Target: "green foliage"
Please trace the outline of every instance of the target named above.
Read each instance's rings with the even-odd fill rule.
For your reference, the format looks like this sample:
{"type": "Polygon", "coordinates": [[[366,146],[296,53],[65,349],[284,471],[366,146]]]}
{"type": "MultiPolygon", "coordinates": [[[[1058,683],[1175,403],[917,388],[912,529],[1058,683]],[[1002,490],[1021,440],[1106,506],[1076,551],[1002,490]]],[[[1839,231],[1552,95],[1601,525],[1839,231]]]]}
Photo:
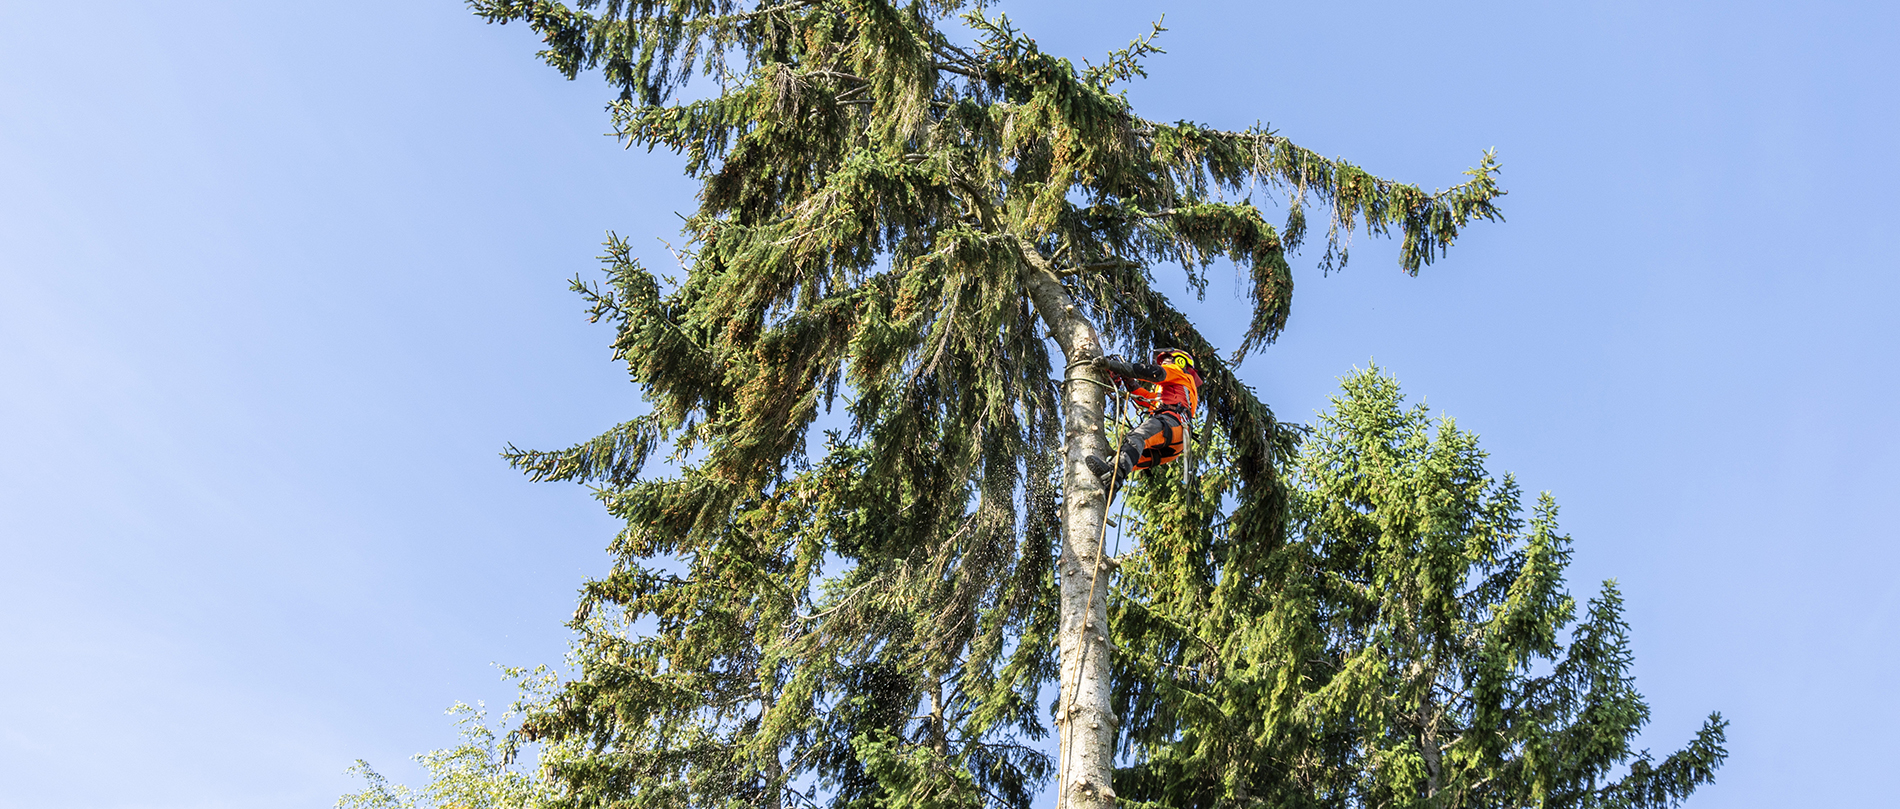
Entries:
{"type": "Polygon", "coordinates": [[[887,731],[876,731],[852,741],[867,774],[874,780],[877,788],[862,799],[842,804],[857,809],[979,809],[985,802],[968,771],[928,746],[909,744],[887,731]]]}
{"type": "MultiPolygon", "coordinates": [[[[502,715],[498,728],[489,727],[485,708],[458,703],[448,711],[457,717],[461,740],[459,745],[414,756],[429,773],[429,783],[419,790],[402,785],[392,785],[367,762],[359,759],[349,771],[365,780],[365,789],[339,798],[336,809],[538,809],[549,804],[556,794],[554,785],[541,774],[512,766],[518,751],[516,741],[498,733],[507,731],[519,711],[545,699],[555,677],[547,668],[531,670],[509,669],[506,673],[520,683],[524,700],[502,715]]],[[[558,747],[543,751],[542,760],[551,763],[572,751],[558,747]]]]}
{"type": "Polygon", "coordinates": [[[1578,623],[1563,577],[1572,541],[1557,531],[1555,501],[1543,494],[1526,521],[1515,481],[1489,475],[1475,435],[1404,404],[1396,382],[1374,369],[1352,375],[1305,443],[1294,472],[1293,541],[1265,550],[1242,533],[1193,513],[1188,504],[1217,502],[1228,484],[1217,471],[1205,475],[1193,498],[1171,481],[1133,497],[1142,549],[1126,562],[1116,605],[1124,747],[1135,762],[1117,775],[1117,790],[1134,805],[1168,806],[1667,807],[1684,800],[1724,760],[1724,721],[1713,713],[1691,744],[1658,762],[1630,746],[1650,714],[1628,673],[1631,659],[1619,592],[1607,581],[1578,623]]]}

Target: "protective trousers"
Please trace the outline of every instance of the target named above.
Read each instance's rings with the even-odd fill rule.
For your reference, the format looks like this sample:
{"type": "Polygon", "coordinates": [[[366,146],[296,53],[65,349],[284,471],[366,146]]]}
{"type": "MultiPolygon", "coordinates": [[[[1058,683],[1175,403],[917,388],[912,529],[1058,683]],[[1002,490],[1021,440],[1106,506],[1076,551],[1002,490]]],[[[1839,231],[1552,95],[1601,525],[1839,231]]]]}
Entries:
{"type": "Polygon", "coordinates": [[[1115,476],[1118,483],[1125,482],[1133,470],[1142,470],[1173,461],[1181,455],[1184,447],[1185,432],[1181,415],[1173,410],[1162,410],[1153,414],[1143,423],[1126,435],[1118,452],[1115,476]]]}

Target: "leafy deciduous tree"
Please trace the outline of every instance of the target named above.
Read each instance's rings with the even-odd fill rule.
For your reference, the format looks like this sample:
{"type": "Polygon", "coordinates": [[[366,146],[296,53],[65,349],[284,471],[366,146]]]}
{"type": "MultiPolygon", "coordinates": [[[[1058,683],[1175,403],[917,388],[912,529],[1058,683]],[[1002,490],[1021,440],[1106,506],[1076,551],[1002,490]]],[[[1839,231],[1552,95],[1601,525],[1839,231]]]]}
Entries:
{"type": "MultiPolygon", "coordinates": [[[[500,718],[501,733],[488,725],[486,708],[457,703],[450,710],[461,729],[461,744],[415,756],[429,774],[430,782],[420,789],[391,784],[367,762],[359,759],[349,772],[363,779],[365,789],[340,797],[335,809],[539,809],[555,799],[559,787],[542,772],[516,766],[514,760],[519,740],[504,735],[519,709],[545,704],[556,679],[553,672],[545,667],[532,670],[508,669],[504,671],[520,688],[521,700],[500,718]]],[[[555,744],[541,750],[542,763],[551,764],[581,753],[574,745],[555,744]]]]}

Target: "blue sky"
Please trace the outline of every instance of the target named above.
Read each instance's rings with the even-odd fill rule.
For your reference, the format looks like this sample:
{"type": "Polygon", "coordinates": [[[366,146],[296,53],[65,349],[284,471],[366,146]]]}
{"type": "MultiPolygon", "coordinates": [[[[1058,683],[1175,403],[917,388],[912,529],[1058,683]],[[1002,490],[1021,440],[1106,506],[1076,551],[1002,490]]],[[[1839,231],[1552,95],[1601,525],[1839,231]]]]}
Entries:
{"type": "MultiPolygon", "coordinates": [[[[407,756],[452,741],[448,703],[510,697],[490,663],[557,662],[577,584],[603,568],[612,525],[579,487],[528,484],[496,458],[502,445],[565,446],[623,419],[638,401],[565,281],[592,272],[606,230],[627,235],[659,267],[693,191],[670,156],[621,151],[605,136],[607,90],[593,78],[569,84],[536,60],[525,28],[485,26],[451,0],[45,4],[0,3],[0,458],[0,785],[0,807],[309,807],[332,803],[354,758],[413,779],[407,756]]],[[[1245,364],[1244,375],[1285,418],[1308,420],[1348,369],[1375,359],[1419,398],[1481,434],[1496,469],[1557,497],[1578,548],[1570,579],[1580,596],[1609,576],[1621,581],[1634,631],[1638,683],[1656,714],[1645,744],[1672,750],[1714,709],[1731,718],[1731,760],[1693,807],[1877,804],[1899,747],[1891,688],[1900,623],[1893,510],[1900,417],[1895,415],[1895,238],[1900,10],[1882,3],[1044,3],[1000,5],[1049,50],[1081,59],[1121,46],[1165,10],[1170,31],[1131,97],[1143,115],[1240,127],[1262,119],[1302,145],[1426,187],[1450,185],[1491,146],[1503,161],[1508,223],[1479,225],[1416,279],[1399,272],[1392,243],[1357,239],[1350,268],[1322,278],[1304,255],[1286,337],[1245,364]]],[[[1231,347],[1226,280],[1217,275],[1200,317],[1231,347]]]]}

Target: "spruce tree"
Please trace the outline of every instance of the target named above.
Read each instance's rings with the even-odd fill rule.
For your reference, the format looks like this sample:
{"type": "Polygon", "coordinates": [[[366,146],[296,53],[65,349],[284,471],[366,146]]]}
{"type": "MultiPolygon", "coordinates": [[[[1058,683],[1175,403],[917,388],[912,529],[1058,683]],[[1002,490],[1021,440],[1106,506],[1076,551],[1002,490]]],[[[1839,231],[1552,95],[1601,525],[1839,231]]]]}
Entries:
{"type": "Polygon", "coordinates": [[[954,0],[764,0],[470,0],[486,20],[527,23],[547,44],[540,56],[570,78],[598,69],[617,94],[608,111],[626,144],[679,152],[701,187],[680,283],[665,282],[640,265],[622,239],[608,242],[606,285],[577,283],[645,397],[650,411],[569,450],[508,452],[534,478],[590,482],[627,528],[614,542],[615,570],[586,586],[576,624],[583,632],[580,675],[522,730],[529,739],[585,740],[597,752],[556,763],[571,806],[799,805],[824,791],[840,806],[1020,806],[1053,768],[1063,807],[1111,805],[1115,739],[1130,730],[1113,709],[1104,490],[1081,461],[1110,453],[1103,402],[1110,382],[1091,362],[1111,349],[1136,356],[1160,345],[1192,351],[1204,376],[1205,438],[1218,434],[1230,508],[1221,530],[1248,554],[1268,554],[1283,543],[1288,491],[1276,478],[1293,436],[1235,375],[1234,365],[1285,326],[1293,287],[1287,255],[1303,243],[1310,205],[1327,221],[1322,265],[1341,266],[1353,230],[1397,235],[1406,273],[1432,262],[1472,220],[1497,218],[1495,166],[1488,153],[1463,184],[1432,193],[1302,149],[1266,126],[1237,130],[1140,118],[1119,90],[1157,49],[1150,35],[1084,68],[1042,51],[1004,18],[954,0]],[[1199,295],[1215,262],[1238,265],[1251,314],[1242,344],[1223,358],[1160,289],[1159,272],[1199,295]],[[1060,753],[1052,763],[1038,752],[1040,687],[1054,680],[1060,753]],[[1255,194],[1278,194],[1289,214],[1278,229],[1252,204],[1255,194]],[[662,449],[679,465],[674,477],[643,479],[644,463],[662,449]],[[835,406],[840,427],[817,441],[812,425],[835,406]],[[692,77],[716,90],[683,96],[692,77]]]}
{"type": "Polygon", "coordinates": [[[1576,604],[1563,585],[1572,541],[1558,532],[1555,501],[1542,494],[1527,521],[1515,479],[1490,475],[1474,434],[1404,403],[1396,382],[1375,369],[1352,374],[1303,445],[1291,476],[1290,536],[1285,544],[1262,549],[1184,505],[1216,501],[1227,484],[1218,471],[1203,478],[1199,500],[1180,496],[1178,480],[1155,480],[1132,495],[1130,529],[1139,539],[1114,593],[1119,711],[1130,718],[1122,743],[1133,761],[1116,776],[1127,805],[1187,807],[1314,805],[1352,807],[1670,807],[1710,780],[1724,758],[1724,719],[1712,713],[1689,745],[1658,760],[1631,745],[1650,715],[1628,672],[1632,661],[1617,586],[1607,581],[1576,622],[1576,604]]]}
{"type": "Polygon", "coordinates": [[[1711,777],[1723,759],[1724,719],[1712,713],[1692,743],[1658,763],[1629,746],[1650,715],[1628,672],[1631,658],[1618,588],[1607,580],[1564,646],[1559,633],[1574,620],[1575,604],[1562,585],[1571,542],[1557,530],[1555,501],[1544,493],[1525,523],[1516,481],[1488,475],[1475,435],[1442,418],[1433,432],[1423,405],[1404,409],[1397,383],[1374,368],[1348,378],[1332,412],[1323,416],[1300,461],[1294,521],[1313,568],[1328,572],[1315,580],[1314,599],[1336,673],[1314,699],[1323,709],[1350,716],[1346,768],[1354,782],[1340,785],[1369,805],[1608,807],[1671,807],[1711,777]]]}

